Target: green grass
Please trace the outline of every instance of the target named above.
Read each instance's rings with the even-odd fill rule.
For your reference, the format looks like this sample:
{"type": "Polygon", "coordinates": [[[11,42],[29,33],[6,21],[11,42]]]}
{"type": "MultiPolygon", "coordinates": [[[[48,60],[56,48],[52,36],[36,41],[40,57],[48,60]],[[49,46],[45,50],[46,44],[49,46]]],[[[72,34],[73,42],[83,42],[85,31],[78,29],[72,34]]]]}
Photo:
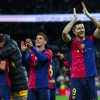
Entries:
{"type": "Polygon", "coordinates": [[[67,96],[56,96],[56,100],[69,100],[69,97],[67,96]]]}
{"type": "MultiPolygon", "coordinates": [[[[67,96],[56,96],[56,100],[69,100],[69,97],[67,96]]],[[[99,95],[98,100],[100,100],[100,96],[99,95]]]]}

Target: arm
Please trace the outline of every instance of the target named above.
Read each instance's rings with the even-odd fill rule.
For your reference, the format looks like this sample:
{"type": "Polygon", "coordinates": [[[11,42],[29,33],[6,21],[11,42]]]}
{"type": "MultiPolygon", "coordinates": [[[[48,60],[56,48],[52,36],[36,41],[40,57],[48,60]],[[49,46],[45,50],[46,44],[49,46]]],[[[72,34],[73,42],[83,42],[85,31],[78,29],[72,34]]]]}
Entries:
{"type": "Polygon", "coordinates": [[[53,59],[59,56],[56,54],[54,54],[52,58],[53,59]]]}
{"type": "Polygon", "coordinates": [[[23,65],[29,64],[31,59],[31,53],[26,54],[27,46],[27,44],[25,45],[24,41],[21,41],[21,48],[22,54],[21,58],[22,64],[23,65]]]}
{"type": "Polygon", "coordinates": [[[81,3],[83,7],[83,11],[85,15],[89,18],[90,18],[97,28],[96,29],[94,32],[94,37],[98,39],[100,39],[100,22],[89,14],[88,9],[87,11],[86,7],[83,2],[81,3]]]}
{"type": "Polygon", "coordinates": [[[74,8],[73,10],[74,16],[73,20],[68,24],[66,25],[62,33],[62,37],[64,41],[65,43],[66,41],[66,43],[71,41],[71,36],[67,33],[69,33],[72,27],[76,21],[77,17],[76,13],[76,9],[74,8]]]}
{"type": "Polygon", "coordinates": [[[65,67],[64,68],[65,72],[68,72],[69,76],[71,73],[71,67],[67,61],[65,61],[63,62],[65,67]]]}
{"type": "Polygon", "coordinates": [[[49,59],[49,57],[47,55],[43,54],[42,54],[36,50],[34,46],[32,46],[31,49],[32,51],[40,61],[50,60],[49,59]]]}
{"type": "Polygon", "coordinates": [[[0,70],[4,71],[6,67],[6,61],[1,61],[0,64],[0,70]]]}
{"type": "Polygon", "coordinates": [[[42,61],[49,60],[49,58],[46,54],[42,54],[35,49],[37,48],[34,47],[32,42],[31,39],[27,38],[29,39],[26,39],[27,44],[31,49],[32,51],[39,60],[42,61]]]}
{"type": "Polygon", "coordinates": [[[62,59],[60,60],[64,59],[64,54],[63,54],[59,52],[57,54],[53,55],[52,59],[57,58],[55,57],[62,59]]]}
{"type": "Polygon", "coordinates": [[[26,66],[26,64],[30,64],[31,58],[31,53],[26,54],[25,52],[22,52],[21,61],[23,66],[26,66]]]}

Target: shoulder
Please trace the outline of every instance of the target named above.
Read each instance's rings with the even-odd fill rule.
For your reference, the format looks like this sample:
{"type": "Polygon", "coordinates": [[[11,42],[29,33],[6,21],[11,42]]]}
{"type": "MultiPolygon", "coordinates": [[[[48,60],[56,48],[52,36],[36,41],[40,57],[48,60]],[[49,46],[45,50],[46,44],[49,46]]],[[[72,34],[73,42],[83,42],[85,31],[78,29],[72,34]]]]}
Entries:
{"type": "Polygon", "coordinates": [[[44,52],[47,53],[52,54],[52,51],[49,49],[48,49],[44,52]]]}
{"type": "Polygon", "coordinates": [[[5,45],[6,47],[10,46],[11,47],[16,47],[14,48],[18,47],[18,45],[16,41],[12,39],[10,39],[5,45]]]}
{"type": "Polygon", "coordinates": [[[53,55],[52,51],[49,49],[47,49],[44,54],[46,55],[51,59],[52,59],[52,55],[53,55]]]}
{"type": "Polygon", "coordinates": [[[87,38],[89,39],[94,43],[95,38],[93,34],[88,37],[87,38]]]}

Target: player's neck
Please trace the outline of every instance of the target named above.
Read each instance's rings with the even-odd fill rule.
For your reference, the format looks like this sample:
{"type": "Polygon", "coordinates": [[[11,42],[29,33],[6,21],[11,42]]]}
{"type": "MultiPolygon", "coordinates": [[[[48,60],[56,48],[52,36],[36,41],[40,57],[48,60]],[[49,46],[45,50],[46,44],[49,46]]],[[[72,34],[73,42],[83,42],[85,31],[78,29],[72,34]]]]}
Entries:
{"type": "Polygon", "coordinates": [[[84,41],[85,39],[85,37],[79,38],[81,37],[76,37],[78,41],[84,41]]]}
{"type": "Polygon", "coordinates": [[[43,46],[38,46],[37,49],[40,53],[42,51],[46,48],[43,46]]]}

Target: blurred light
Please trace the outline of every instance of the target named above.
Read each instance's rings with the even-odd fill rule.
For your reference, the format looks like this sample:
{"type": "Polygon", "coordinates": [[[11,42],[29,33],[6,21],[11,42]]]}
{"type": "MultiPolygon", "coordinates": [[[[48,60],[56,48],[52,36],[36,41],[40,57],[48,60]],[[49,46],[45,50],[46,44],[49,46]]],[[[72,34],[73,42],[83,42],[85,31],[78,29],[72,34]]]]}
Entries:
{"type": "MultiPolygon", "coordinates": [[[[72,20],[73,18],[73,14],[40,14],[38,15],[0,15],[0,22],[68,22],[72,20]]],[[[91,21],[88,17],[83,14],[77,14],[78,19],[76,20],[87,21],[91,21]]],[[[96,19],[100,20],[100,13],[91,13],[91,16],[95,17],[96,19]]]]}

